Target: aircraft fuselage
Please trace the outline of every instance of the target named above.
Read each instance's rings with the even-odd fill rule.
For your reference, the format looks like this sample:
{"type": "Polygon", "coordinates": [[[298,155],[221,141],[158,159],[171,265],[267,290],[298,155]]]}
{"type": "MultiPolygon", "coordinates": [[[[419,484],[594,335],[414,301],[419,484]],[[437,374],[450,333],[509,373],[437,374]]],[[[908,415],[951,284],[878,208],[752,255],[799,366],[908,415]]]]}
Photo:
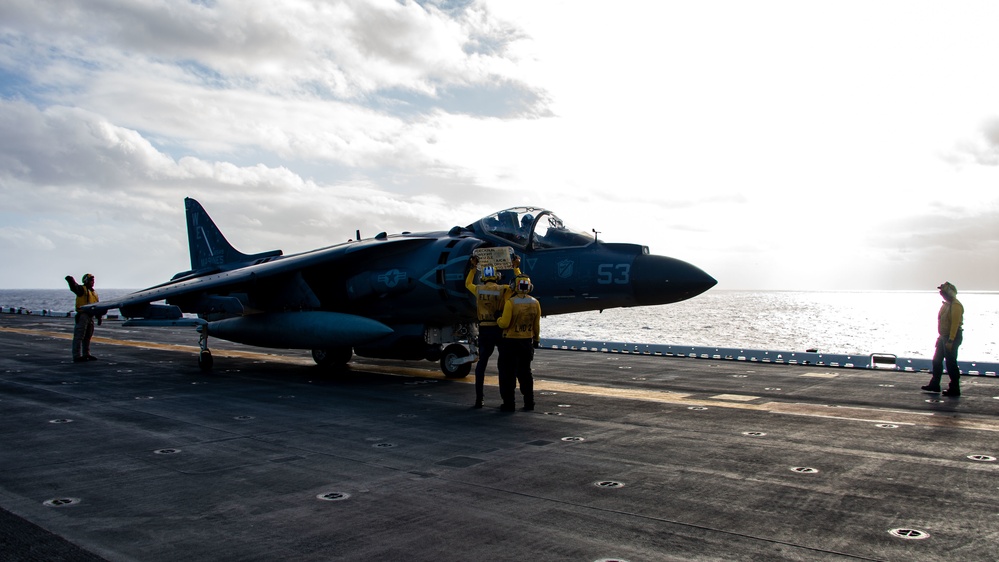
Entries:
{"type": "MultiPolygon", "coordinates": [[[[365,356],[434,359],[450,351],[461,356],[465,347],[475,348],[475,300],[464,284],[475,249],[509,247],[520,259],[520,271],[530,276],[544,315],[672,303],[698,295],[717,282],[697,267],[673,258],[651,255],[644,245],[597,242],[594,236],[569,229],[549,210],[527,207],[512,208],[449,231],[385,235],[287,256],[277,250],[248,256],[233,249],[198,202],[186,199],[191,268],[167,283],[129,295],[116,302],[95,304],[95,312],[119,307],[124,316],[143,322],[179,321],[182,313],[196,314],[201,319],[203,359],[207,351],[207,335],[257,346],[312,349],[318,363],[340,360],[354,352],[365,356]],[[150,304],[165,298],[167,305],[150,304]]],[[[505,271],[506,281],[512,280],[513,271],[505,271]]],[[[472,359],[462,358],[457,365],[467,364],[472,359]]]]}

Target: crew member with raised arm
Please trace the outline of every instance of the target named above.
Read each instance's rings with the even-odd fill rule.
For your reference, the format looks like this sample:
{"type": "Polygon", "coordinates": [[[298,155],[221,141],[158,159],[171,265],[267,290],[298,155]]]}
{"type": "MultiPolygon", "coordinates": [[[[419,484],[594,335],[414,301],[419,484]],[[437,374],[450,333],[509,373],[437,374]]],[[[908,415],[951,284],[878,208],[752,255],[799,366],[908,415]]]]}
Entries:
{"type": "MultiPolygon", "coordinates": [[[[502,312],[505,301],[509,298],[513,291],[510,286],[498,284],[502,274],[492,265],[484,266],[480,275],[481,284],[475,284],[474,280],[479,260],[475,255],[470,258],[471,267],[466,279],[466,287],[476,298],[478,326],[478,360],[475,370],[475,384],[476,398],[473,408],[482,408],[484,397],[484,381],[485,371],[490,357],[500,341],[501,333],[496,321],[502,312]]],[[[519,264],[521,259],[515,255],[512,260],[515,276],[520,274],[519,264]]]]}
{"type": "MultiPolygon", "coordinates": [[[[82,276],[82,284],[78,284],[71,274],[65,277],[71,291],[76,295],[75,304],[76,315],[75,320],[74,334],[72,344],[72,354],[74,363],[97,360],[97,358],[90,354],[90,345],[94,330],[94,316],[86,312],[81,311],[81,307],[99,302],[98,294],[94,289],[95,278],[92,274],[88,273],[82,276]]],[[[102,318],[98,316],[96,321],[99,326],[102,322],[102,318]]]]}

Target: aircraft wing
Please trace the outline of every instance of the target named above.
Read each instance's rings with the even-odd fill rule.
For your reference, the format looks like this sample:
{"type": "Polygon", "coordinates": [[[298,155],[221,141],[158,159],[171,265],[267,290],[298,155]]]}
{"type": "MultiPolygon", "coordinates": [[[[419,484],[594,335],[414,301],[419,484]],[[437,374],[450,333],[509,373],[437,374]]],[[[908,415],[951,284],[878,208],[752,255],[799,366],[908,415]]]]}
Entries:
{"type": "MultiPolygon", "coordinates": [[[[88,305],[82,308],[92,314],[103,315],[110,309],[119,309],[125,317],[145,317],[154,313],[155,308],[148,307],[153,302],[181,297],[222,292],[230,288],[234,289],[246,283],[282,276],[292,276],[304,269],[319,265],[325,265],[357,255],[378,251],[390,246],[396,251],[404,251],[410,246],[414,248],[431,242],[433,238],[411,235],[404,237],[394,237],[366,240],[337,245],[299,254],[290,255],[261,263],[251,264],[242,267],[183,278],[158,285],[111,300],[88,305]]],[[[172,314],[179,317],[179,309],[172,314]]]]}

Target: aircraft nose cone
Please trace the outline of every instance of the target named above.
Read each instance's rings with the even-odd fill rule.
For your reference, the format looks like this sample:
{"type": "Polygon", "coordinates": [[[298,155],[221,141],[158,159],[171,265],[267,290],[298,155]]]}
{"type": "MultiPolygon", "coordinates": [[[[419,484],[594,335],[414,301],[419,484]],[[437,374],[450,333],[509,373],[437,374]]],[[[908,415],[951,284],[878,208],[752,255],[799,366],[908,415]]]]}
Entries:
{"type": "Polygon", "coordinates": [[[681,260],[664,256],[648,255],[640,255],[635,260],[632,267],[632,284],[634,288],[635,298],[639,305],[650,305],[674,303],[694,297],[706,291],[718,283],[715,279],[697,267],[681,260]]]}

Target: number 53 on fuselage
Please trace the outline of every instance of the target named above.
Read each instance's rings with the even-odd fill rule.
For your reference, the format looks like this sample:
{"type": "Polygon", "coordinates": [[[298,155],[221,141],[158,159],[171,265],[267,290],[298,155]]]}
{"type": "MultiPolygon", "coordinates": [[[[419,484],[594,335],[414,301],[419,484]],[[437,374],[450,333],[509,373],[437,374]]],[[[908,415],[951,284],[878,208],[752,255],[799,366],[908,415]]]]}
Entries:
{"type": "Polygon", "coordinates": [[[646,246],[598,241],[595,235],[570,229],[549,210],[523,206],[498,212],[466,226],[439,232],[386,234],[284,257],[279,249],[249,256],[234,249],[197,200],[185,199],[191,268],[166,283],[88,307],[98,315],[116,307],[130,325],[197,325],[201,335],[200,367],[208,370],[212,365],[207,336],[263,347],[310,349],[319,365],[343,365],[355,354],[367,357],[438,360],[446,376],[465,376],[475,356],[475,300],[464,285],[471,254],[477,248],[510,246],[521,259],[520,270],[530,276],[544,315],[672,303],[694,297],[717,284],[714,278],[689,263],[663,256],[650,255],[646,246]]]}

